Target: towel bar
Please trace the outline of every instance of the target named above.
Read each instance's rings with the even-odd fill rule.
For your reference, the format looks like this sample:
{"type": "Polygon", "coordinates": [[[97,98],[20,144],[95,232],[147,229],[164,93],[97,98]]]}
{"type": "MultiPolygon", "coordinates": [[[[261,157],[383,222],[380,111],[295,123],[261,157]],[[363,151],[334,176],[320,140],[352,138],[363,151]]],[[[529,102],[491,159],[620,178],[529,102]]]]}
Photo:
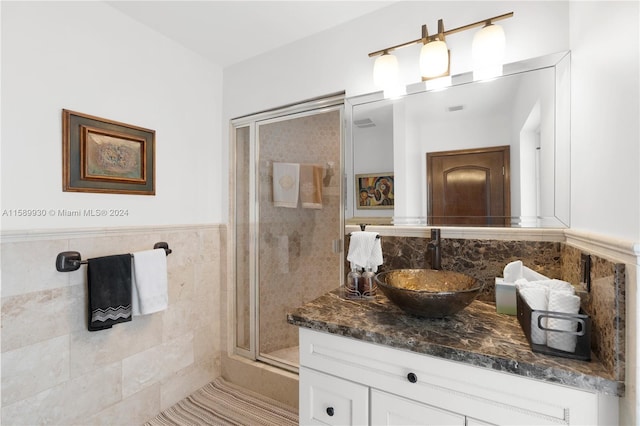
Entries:
{"type": "MultiPolygon", "coordinates": [[[[81,260],[81,256],[79,252],[75,251],[66,251],[58,254],[56,258],[56,270],[60,272],[69,272],[74,271],[79,269],[82,264],[86,264],[89,263],[85,260],[81,260]]],[[[164,249],[167,256],[173,251],[168,247],[168,243],[164,242],[159,242],[154,245],[153,249],[164,249]]]]}

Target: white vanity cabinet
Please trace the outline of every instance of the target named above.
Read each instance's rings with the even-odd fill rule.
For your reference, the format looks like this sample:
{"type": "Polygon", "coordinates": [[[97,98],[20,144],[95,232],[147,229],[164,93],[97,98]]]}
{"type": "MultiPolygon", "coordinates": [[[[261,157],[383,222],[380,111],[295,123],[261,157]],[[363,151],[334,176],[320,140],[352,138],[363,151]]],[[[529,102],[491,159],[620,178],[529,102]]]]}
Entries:
{"type": "Polygon", "coordinates": [[[300,328],[300,401],[299,408],[300,424],[443,425],[499,425],[618,424],[617,398],[605,395],[540,381],[434,357],[304,328],[300,328]]]}

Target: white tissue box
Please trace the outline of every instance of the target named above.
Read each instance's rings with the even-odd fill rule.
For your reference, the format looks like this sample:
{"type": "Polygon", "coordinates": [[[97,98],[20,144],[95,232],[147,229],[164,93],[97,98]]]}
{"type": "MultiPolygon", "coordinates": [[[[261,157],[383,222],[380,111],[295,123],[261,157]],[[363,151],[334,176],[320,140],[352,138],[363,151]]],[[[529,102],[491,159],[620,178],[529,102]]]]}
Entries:
{"type": "Polygon", "coordinates": [[[495,287],[496,309],[498,313],[512,315],[516,315],[517,313],[516,290],[515,283],[505,282],[503,278],[497,277],[495,279],[495,287]]]}

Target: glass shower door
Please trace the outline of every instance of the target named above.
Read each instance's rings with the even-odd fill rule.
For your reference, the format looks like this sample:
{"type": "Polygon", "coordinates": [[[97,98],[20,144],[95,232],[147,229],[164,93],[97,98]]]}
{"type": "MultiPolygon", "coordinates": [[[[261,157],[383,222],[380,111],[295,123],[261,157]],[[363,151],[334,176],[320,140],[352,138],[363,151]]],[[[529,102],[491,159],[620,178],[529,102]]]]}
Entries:
{"type": "Polygon", "coordinates": [[[343,226],[341,192],[342,122],[343,100],[338,104],[298,112],[246,120],[234,125],[235,183],[234,197],[235,281],[235,353],[293,371],[298,369],[298,328],[287,322],[287,312],[339,286],[343,271],[342,252],[342,234],[343,226]]]}
{"type": "Polygon", "coordinates": [[[341,239],[340,180],[335,174],[335,166],[340,164],[341,148],[341,109],[335,108],[328,111],[304,113],[259,123],[257,130],[259,165],[259,178],[258,299],[258,357],[298,367],[298,328],[287,323],[286,318],[287,312],[339,286],[341,270],[341,253],[335,251],[334,241],[341,239]]]}

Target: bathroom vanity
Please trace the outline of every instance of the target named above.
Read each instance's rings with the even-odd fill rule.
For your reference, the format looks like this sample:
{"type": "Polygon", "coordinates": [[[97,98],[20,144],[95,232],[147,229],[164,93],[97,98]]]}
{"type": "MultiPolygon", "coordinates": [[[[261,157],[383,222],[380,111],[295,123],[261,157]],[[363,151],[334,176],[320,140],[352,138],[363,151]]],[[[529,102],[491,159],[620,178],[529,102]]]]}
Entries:
{"type": "Polygon", "coordinates": [[[557,424],[618,424],[618,397],[624,394],[624,384],[615,380],[598,360],[582,361],[533,353],[515,317],[496,313],[494,304],[476,301],[454,316],[444,319],[423,319],[406,315],[380,294],[374,301],[342,300],[336,292],[330,292],[288,314],[288,322],[300,327],[300,424],[446,424],[469,425],[504,424],[550,425],[557,424]]]}

